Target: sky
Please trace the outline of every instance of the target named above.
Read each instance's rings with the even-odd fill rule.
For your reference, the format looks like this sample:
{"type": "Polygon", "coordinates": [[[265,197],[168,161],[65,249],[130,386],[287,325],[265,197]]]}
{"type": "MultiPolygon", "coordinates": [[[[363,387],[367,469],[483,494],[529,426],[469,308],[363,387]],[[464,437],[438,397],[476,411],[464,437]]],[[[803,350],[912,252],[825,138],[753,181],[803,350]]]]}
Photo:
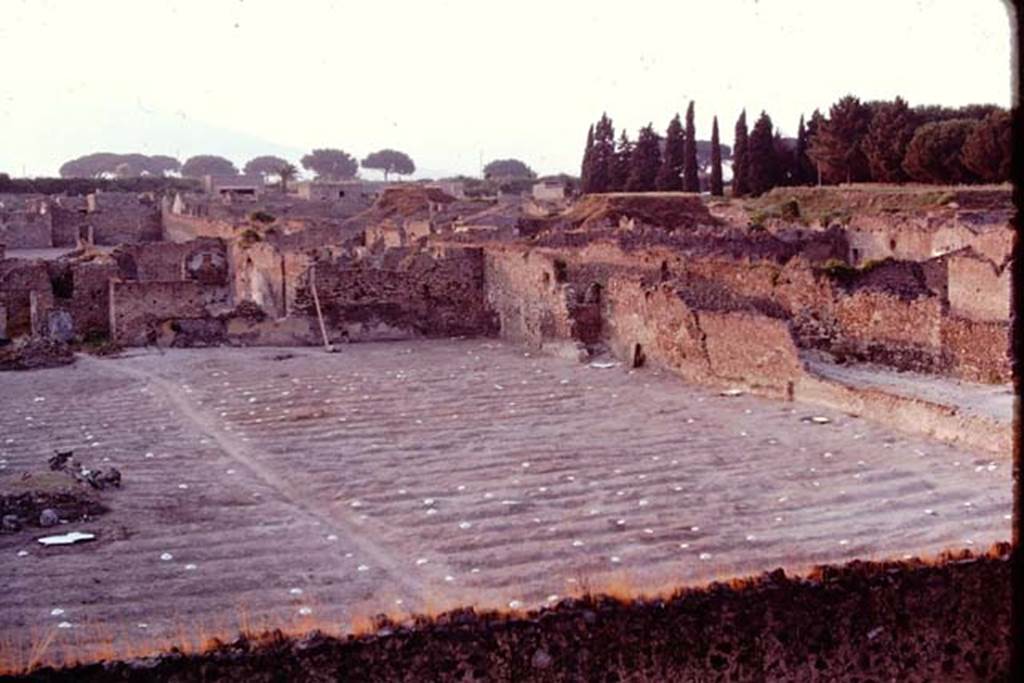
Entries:
{"type": "Polygon", "coordinates": [[[54,176],[63,161],[94,151],[170,154],[182,160],[198,153],[220,154],[240,165],[258,154],[277,154],[295,162],[313,147],[340,147],[360,159],[377,148],[398,148],[413,157],[420,177],[480,173],[481,161],[519,157],[539,173],[578,172],[588,125],[605,112],[634,138],[637,129],[651,121],[659,131],[694,99],[698,138],[709,139],[712,114],[718,116],[723,144],[731,144],[734,120],[745,107],[750,119],[765,109],[785,135],[794,135],[799,116],[827,106],[848,92],[868,101],[901,95],[912,104],[1012,103],[1010,11],[1002,0],[632,0],[623,3],[600,0],[390,0],[386,2],[307,0],[3,0],[0,27],[0,171],[15,176],[54,176]]]}

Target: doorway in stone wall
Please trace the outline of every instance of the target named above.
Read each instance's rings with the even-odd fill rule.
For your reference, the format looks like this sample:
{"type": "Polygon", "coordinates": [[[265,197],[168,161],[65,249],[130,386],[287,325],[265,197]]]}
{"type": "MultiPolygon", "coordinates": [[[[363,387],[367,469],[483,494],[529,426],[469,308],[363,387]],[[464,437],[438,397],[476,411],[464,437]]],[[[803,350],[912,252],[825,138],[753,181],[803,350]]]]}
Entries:
{"type": "Polygon", "coordinates": [[[646,357],[641,344],[637,343],[634,346],[632,357],[632,368],[640,368],[644,366],[646,361],[646,357]]]}

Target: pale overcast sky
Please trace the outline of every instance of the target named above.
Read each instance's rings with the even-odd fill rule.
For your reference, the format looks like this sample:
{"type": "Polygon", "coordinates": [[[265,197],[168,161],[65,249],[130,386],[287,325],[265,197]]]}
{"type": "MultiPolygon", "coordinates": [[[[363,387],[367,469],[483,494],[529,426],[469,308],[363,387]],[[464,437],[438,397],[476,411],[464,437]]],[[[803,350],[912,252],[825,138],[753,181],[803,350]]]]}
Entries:
{"type": "Polygon", "coordinates": [[[913,104],[1011,103],[1011,21],[1002,0],[686,0],[610,2],[599,0],[396,0],[373,2],[310,0],[3,0],[0,11],[0,170],[15,175],[55,175],[63,160],[94,151],[165,153],[183,158],[196,153],[224,154],[240,165],[259,153],[275,153],[296,160],[313,146],[341,147],[360,158],[373,149],[391,147],[407,151],[426,174],[479,172],[479,160],[518,156],[540,173],[577,172],[587,126],[604,111],[632,134],[650,120],[662,131],[671,116],[695,99],[698,137],[710,138],[711,115],[718,114],[724,143],[731,143],[734,120],[744,106],[752,117],[765,108],[785,135],[794,134],[798,117],[849,92],[868,100],[902,95],[913,104]]]}

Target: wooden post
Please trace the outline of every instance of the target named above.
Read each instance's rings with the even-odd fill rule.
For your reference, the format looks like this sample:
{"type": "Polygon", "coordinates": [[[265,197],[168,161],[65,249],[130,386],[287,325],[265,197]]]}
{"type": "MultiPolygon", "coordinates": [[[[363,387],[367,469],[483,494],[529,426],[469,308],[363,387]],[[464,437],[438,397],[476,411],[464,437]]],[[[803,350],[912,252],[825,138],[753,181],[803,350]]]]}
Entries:
{"type": "Polygon", "coordinates": [[[329,342],[323,317],[315,281],[315,263],[311,266],[309,275],[310,281],[310,285],[324,345],[326,352],[335,352],[334,347],[329,342]]]}

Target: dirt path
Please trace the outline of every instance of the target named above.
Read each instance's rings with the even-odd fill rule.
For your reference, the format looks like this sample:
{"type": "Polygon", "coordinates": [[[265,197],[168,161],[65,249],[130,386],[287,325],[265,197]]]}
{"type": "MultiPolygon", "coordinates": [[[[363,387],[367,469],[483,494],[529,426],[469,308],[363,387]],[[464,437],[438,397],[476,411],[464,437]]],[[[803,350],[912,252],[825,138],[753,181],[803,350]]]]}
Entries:
{"type": "MultiPolygon", "coordinates": [[[[364,523],[357,526],[343,516],[321,508],[315,499],[298,491],[278,473],[259,462],[270,458],[252,446],[242,442],[220,427],[213,416],[195,408],[186,396],[174,383],[146,370],[123,363],[109,363],[82,354],[78,362],[88,365],[102,366],[101,370],[113,370],[136,379],[167,398],[177,411],[181,419],[199,433],[214,441],[226,455],[295,509],[318,522],[330,532],[342,535],[389,575],[402,594],[401,598],[408,605],[422,604],[427,591],[425,581],[413,577],[396,557],[370,539],[379,536],[364,523]]],[[[450,571],[444,566],[439,564],[433,567],[433,574],[450,571]]]]}

